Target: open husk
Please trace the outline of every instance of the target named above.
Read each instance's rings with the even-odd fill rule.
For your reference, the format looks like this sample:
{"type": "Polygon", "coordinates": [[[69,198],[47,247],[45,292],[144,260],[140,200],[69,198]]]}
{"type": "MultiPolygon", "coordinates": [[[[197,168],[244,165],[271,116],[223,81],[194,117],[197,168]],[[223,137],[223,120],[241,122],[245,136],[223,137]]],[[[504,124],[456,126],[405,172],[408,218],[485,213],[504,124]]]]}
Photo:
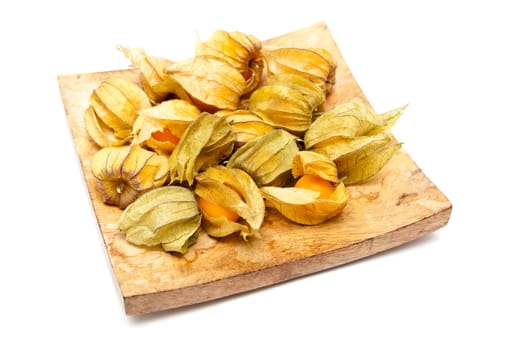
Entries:
{"type": "Polygon", "coordinates": [[[274,208],[291,221],[305,225],[316,225],[332,218],[340,214],[347,204],[348,198],[344,184],[339,181],[337,175],[337,169],[335,163],[322,155],[308,151],[300,151],[294,156],[292,170],[293,178],[299,178],[305,175],[311,175],[319,177],[334,184],[333,192],[326,198],[320,198],[320,193],[314,190],[294,187],[284,187],[266,186],[259,188],[266,202],[266,206],[274,208]]]}
{"type": "Polygon", "coordinates": [[[344,184],[339,183],[329,199],[318,199],[318,193],[307,189],[291,187],[276,187],[272,186],[264,187],[260,189],[266,201],[266,206],[277,209],[283,216],[296,223],[304,225],[316,225],[328,220],[340,214],[348,203],[348,195],[346,194],[344,184]]]}
{"type": "Polygon", "coordinates": [[[233,222],[224,217],[212,217],[203,212],[203,227],[210,236],[219,237],[223,237],[239,231],[244,239],[254,236],[259,238],[259,231],[264,219],[265,208],[264,201],[255,181],[243,170],[235,168],[230,168],[223,166],[215,166],[207,169],[196,177],[196,183],[195,194],[200,197],[230,210],[238,215],[242,219],[237,222],[233,222]]]}
{"type": "Polygon", "coordinates": [[[300,151],[294,157],[292,165],[292,176],[295,178],[305,175],[314,175],[333,183],[339,182],[337,168],[334,162],[321,154],[310,151],[300,151]]]}
{"type": "Polygon", "coordinates": [[[380,171],[397,151],[401,148],[401,144],[397,142],[390,133],[379,133],[381,134],[366,136],[361,136],[350,139],[341,139],[329,145],[314,149],[314,151],[319,153],[334,161],[338,170],[338,175],[346,185],[351,185],[364,182],[372,177],[380,171]]]}
{"type": "Polygon", "coordinates": [[[402,113],[406,106],[391,110],[385,113],[379,114],[361,100],[357,99],[347,103],[339,105],[324,113],[315,120],[304,136],[305,149],[319,153],[336,163],[339,178],[347,185],[364,182],[379,172],[401,146],[395,139],[391,133],[391,129],[402,113]]]}
{"type": "Polygon", "coordinates": [[[165,155],[171,155],[175,147],[186,129],[201,113],[195,106],[184,100],[178,99],[172,99],[163,102],[153,107],[142,110],[138,112],[139,115],[133,126],[133,136],[134,134],[133,144],[138,144],[165,155]],[[163,137],[164,133],[168,135],[163,137]]]}

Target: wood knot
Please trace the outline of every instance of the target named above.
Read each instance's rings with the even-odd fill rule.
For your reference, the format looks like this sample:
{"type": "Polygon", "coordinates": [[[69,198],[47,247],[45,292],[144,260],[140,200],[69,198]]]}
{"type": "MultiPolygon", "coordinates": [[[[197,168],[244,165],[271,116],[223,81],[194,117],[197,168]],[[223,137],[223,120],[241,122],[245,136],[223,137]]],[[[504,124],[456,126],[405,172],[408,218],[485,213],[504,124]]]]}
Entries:
{"type": "Polygon", "coordinates": [[[398,198],[397,203],[396,201],[396,206],[398,206],[404,203],[404,202],[411,201],[416,197],[417,197],[417,193],[411,192],[403,192],[398,198]]]}

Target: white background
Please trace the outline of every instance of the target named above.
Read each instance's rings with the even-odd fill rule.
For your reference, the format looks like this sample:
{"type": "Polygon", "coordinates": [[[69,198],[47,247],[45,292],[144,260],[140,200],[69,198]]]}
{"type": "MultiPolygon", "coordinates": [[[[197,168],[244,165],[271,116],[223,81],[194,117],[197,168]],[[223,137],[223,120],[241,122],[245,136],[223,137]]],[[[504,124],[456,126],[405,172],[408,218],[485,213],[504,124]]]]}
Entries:
{"type": "Polygon", "coordinates": [[[520,1],[399,1],[393,2],[361,1],[209,1],[127,1],[120,3],[94,0],[85,2],[25,1],[3,2],[0,9],[0,97],[1,230],[0,247],[0,349],[44,348],[65,349],[117,348],[122,349],[196,348],[231,349],[305,348],[404,349],[525,349],[525,330],[524,239],[523,131],[525,83],[524,24],[520,1]],[[411,244],[345,266],[253,292],[202,305],[140,317],[126,316],[91,208],[59,94],[57,75],[127,68],[128,62],[115,48],[118,44],[142,47],[155,54],[179,60],[192,54],[197,32],[204,38],[215,29],[240,30],[264,39],[325,20],[359,84],[378,112],[410,103],[393,132],[428,177],[446,194],[454,206],[449,225],[411,244]]]}

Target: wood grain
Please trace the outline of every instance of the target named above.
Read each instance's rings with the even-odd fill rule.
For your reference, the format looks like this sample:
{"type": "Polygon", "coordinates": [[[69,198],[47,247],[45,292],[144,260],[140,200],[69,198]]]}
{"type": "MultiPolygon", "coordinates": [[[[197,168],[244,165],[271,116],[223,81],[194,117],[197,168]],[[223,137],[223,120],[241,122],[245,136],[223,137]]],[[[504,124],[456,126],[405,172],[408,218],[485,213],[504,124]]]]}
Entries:
{"type": "MultiPolygon", "coordinates": [[[[261,230],[262,238],[245,242],[237,236],[216,240],[202,234],[197,243],[185,257],[168,254],[160,249],[143,248],[129,244],[116,226],[122,210],[103,204],[91,172],[91,158],[98,148],[89,138],[83,125],[83,114],[92,90],[108,76],[120,76],[140,82],[138,70],[126,70],[64,75],[57,77],[66,114],[89,194],[114,274],[124,301],[125,310],[128,315],[143,314],[195,304],[271,285],[347,263],[409,242],[446,225],[450,217],[452,206],[444,194],[432,183],[404,150],[400,150],[380,173],[367,183],[346,188],[351,200],[341,215],[318,226],[300,226],[286,220],[275,211],[268,210],[261,230]]],[[[347,101],[354,97],[366,98],[345,62],[325,23],[318,23],[310,27],[265,41],[264,46],[324,47],[330,51],[338,63],[335,87],[327,102],[327,107],[347,101]]]]}

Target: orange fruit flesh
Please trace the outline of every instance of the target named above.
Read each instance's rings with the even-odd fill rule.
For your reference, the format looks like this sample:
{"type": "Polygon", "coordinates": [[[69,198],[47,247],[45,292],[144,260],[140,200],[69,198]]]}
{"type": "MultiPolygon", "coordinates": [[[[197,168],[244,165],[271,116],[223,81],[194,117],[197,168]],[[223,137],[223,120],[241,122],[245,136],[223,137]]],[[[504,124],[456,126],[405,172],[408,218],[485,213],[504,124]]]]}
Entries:
{"type": "Polygon", "coordinates": [[[239,219],[239,215],[229,209],[200,197],[199,196],[198,201],[199,208],[206,214],[211,217],[215,217],[216,218],[220,217],[224,217],[229,220],[235,222],[239,219]]]}
{"type": "Polygon", "coordinates": [[[334,191],[334,187],[333,183],[318,176],[312,175],[304,175],[298,179],[295,185],[296,188],[302,188],[312,190],[320,193],[318,199],[328,199],[334,191]]]}
{"type": "Polygon", "coordinates": [[[165,128],[161,131],[159,130],[152,133],[151,136],[156,140],[162,142],[170,142],[176,145],[179,143],[179,138],[172,133],[168,128],[165,128]]]}

